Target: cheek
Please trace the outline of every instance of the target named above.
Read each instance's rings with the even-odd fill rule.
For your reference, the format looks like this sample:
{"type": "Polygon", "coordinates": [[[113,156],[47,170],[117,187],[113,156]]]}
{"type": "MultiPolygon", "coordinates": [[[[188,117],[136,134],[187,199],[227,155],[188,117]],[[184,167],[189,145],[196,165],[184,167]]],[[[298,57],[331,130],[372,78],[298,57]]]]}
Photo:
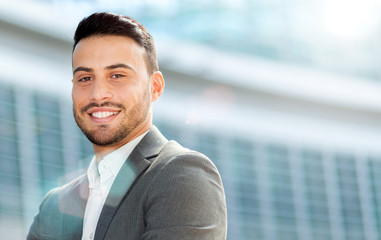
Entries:
{"type": "Polygon", "coordinates": [[[85,94],[77,89],[75,88],[73,88],[72,91],[72,98],[73,104],[74,106],[79,105],[80,105],[82,101],[83,102],[85,98],[85,94]]]}
{"type": "Polygon", "coordinates": [[[135,86],[126,86],[124,87],[114,88],[112,92],[113,92],[113,99],[116,101],[120,101],[126,103],[133,101],[135,101],[134,99],[138,96],[139,92],[139,88],[138,88],[135,86]]]}

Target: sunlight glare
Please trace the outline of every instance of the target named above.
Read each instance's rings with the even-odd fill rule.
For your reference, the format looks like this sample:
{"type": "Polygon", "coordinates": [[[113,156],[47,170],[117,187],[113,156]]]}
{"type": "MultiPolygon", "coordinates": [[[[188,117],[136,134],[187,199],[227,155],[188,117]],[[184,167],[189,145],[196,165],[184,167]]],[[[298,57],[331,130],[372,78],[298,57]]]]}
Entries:
{"type": "Polygon", "coordinates": [[[354,39],[358,39],[366,37],[376,26],[377,21],[374,10],[375,8],[375,1],[371,0],[326,0],[324,6],[324,18],[323,22],[325,31],[336,36],[344,38],[354,39]]]}

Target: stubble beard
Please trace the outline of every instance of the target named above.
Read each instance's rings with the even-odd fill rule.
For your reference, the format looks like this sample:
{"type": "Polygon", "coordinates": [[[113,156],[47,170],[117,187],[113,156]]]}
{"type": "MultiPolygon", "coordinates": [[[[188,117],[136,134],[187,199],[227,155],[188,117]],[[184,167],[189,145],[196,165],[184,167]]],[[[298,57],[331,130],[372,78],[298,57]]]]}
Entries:
{"type": "Polygon", "coordinates": [[[94,144],[100,146],[111,146],[116,144],[123,140],[128,136],[142,123],[147,120],[150,104],[149,90],[147,90],[141,99],[141,101],[137,103],[129,110],[122,104],[118,104],[109,102],[105,102],[101,104],[92,103],[82,108],[80,114],[73,104],[73,112],[74,118],[78,126],[87,138],[94,144]],[[89,108],[89,106],[96,107],[113,106],[123,110],[118,114],[122,114],[125,112],[122,118],[114,129],[111,129],[109,125],[106,124],[97,126],[97,129],[89,129],[81,115],[87,114],[85,110],[89,108]]]}

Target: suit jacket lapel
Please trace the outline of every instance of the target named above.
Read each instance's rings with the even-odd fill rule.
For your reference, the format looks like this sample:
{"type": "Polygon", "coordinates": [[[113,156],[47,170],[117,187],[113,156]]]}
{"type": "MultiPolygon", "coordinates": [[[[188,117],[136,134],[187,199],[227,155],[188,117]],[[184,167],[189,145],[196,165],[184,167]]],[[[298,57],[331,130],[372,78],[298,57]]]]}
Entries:
{"type": "Polygon", "coordinates": [[[135,148],[123,165],[118,174],[111,188],[101,213],[96,229],[95,240],[99,240],[104,239],[108,228],[121,202],[127,195],[136,179],[151,163],[152,159],[158,155],[167,141],[157,128],[153,126],[152,128],[135,148]]]}

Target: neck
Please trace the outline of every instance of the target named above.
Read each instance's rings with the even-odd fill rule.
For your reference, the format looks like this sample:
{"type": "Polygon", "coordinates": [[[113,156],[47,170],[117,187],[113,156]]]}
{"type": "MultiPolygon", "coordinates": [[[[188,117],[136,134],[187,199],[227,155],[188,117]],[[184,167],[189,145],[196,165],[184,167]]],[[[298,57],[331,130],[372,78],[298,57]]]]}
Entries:
{"type": "Polygon", "coordinates": [[[140,127],[134,129],[126,138],[119,142],[115,144],[106,146],[101,146],[94,144],[93,145],[94,152],[96,159],[98,163],[107,155],[133,140],[152,128],[152,124],[151,122],[147,122],[147,123],[140,127]]]}

